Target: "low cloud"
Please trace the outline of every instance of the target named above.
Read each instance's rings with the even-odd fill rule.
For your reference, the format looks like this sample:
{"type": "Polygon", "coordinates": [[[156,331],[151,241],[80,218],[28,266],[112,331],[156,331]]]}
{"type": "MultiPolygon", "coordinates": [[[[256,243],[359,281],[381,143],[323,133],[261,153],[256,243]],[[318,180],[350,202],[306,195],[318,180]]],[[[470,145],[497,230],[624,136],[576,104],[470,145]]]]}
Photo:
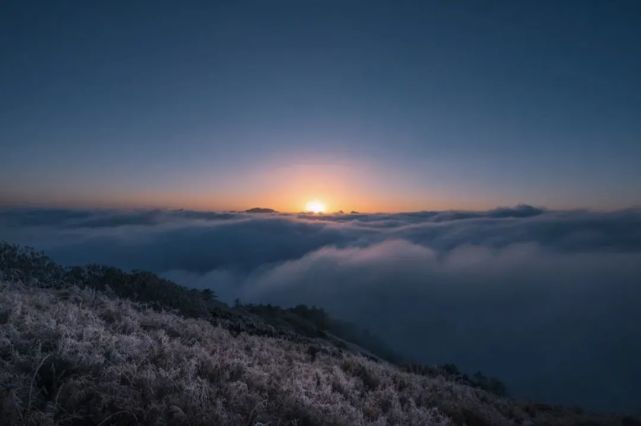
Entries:
{"type": "Polygon", "coordinates": [[[402,353],[414,359],[437,363],[453,362],[472,371],[478,369],[502,377],[517,394],[538,399],[609,409],[631,409],[638,400],[641,369],[638,360],[641,355],[641,315],[638,308],[641,301],[641,253],[550,253],[537,244],[519,244],[496,249],[479,246],[462,246],[443,254],[420,245],[401,240],[392,240],[361,248],[324,248],[251,277],[245,281],[243,297],[249,300],[282,304],[313,303],[330,308],[335,314],[372,328],[402,353]]]}
{"type": "Polygon", "coordinates": [[[57,260],[65,264],[104,263],[126,268],[149,269],[189,286],[214,288],[223,299],[286,304],[306,303],[322,306],[334,314],[375,331],[406,357],[429,363],[454,362],[469,372],[480,370],[502,378],[517,395],[605,410],[641,411],[641,296],[641,210],[635,209],[612,212],[552,211],[525,206],[478,212],[424,212],[401,214],[362,214],[327,216],[166,211],[5,210],[0,212],[0,238],[40,248],[57,260]]]}

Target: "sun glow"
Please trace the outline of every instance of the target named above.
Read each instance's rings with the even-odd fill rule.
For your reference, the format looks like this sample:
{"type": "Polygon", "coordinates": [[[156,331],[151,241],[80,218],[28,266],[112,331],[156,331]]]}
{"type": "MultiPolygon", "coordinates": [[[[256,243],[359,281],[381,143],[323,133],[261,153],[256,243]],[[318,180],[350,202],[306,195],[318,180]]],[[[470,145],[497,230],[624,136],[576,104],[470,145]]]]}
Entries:
{"type": "Polygon", "coordinates": [[[306,212],[310,212],[316,214],[324,213],[326,211],[326,207],[324,203],[320,201],[316,200],[313,200],[306,203],[305,210],[306,212]]]}

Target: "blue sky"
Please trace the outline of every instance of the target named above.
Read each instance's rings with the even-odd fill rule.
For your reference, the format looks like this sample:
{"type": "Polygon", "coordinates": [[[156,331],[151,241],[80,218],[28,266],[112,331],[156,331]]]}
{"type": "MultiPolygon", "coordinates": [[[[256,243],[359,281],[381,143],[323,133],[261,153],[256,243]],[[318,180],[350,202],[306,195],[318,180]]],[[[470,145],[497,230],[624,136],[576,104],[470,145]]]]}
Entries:
{"type": "Polygon", "coordinates": [[[0,18],[0,203],[4,205],[40,205],[114,207],[180,207],[202,209],[236,209],[264,205],[294,212],[309,199],[320,198],[332,209],[379,211],[489,207],[523,202],[561,208],[585,207],[607,209],[641,205],[641,5],[636,1],[492,2],[397,2],[359,1],[187,2],[143,1],[94,4],[78,1],[4,1],[0,18]]]}

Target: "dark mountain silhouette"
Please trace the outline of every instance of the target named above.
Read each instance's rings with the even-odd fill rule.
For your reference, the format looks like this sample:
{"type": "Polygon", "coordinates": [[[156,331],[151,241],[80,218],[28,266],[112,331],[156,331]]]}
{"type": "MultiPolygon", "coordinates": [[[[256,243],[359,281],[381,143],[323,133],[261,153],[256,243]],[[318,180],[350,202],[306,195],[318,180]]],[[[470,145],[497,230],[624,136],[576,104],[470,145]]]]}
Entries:
{"type": "Polygon", "coordinates": [[[256,207],[252,208],[245,210],[246,213],[276,213],[277,211],[273,209],[267,208],[256,207]]]}

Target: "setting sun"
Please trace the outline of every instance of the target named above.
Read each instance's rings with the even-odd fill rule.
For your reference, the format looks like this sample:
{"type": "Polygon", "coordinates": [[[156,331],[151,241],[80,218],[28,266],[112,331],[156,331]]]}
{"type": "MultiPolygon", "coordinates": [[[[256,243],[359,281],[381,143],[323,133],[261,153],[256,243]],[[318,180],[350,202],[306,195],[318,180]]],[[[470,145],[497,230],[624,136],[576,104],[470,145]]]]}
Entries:
{"type": "Polygon", "coordinates": [[[59,424],[66,418],[82,424],[180,424],[441,425],[448,424],[641,426],[641,148],[641,0],[571,1],[388,0],[310,1],[135,1],[135,8],[106,1],[0,1],[0,95],[0,366],[0,425],[59,424]]]}
{"type": "Polygon", "coordinates": [[[323,213],[326,211],[326,207],[324,203],[320,201],[316,200],[312,200],[312,201],[307,202],[305,209],[306,212],[311,212],[316,214],[323,213]]]}

